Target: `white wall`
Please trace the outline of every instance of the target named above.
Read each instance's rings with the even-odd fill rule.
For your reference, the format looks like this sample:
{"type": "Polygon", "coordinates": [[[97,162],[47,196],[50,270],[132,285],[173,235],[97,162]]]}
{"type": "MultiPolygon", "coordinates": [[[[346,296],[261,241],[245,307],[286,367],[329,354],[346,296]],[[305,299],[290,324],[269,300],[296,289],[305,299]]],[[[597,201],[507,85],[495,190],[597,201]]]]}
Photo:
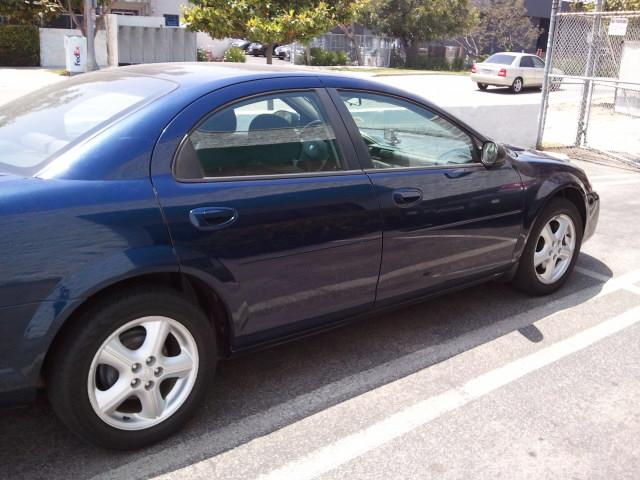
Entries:
{"type": "Polygon", "coordinates": [[[122,26],[131,26],[154,27],[165,27],[165,20],[163,16],[140,16],[118,15],[113,15],[117,20],[117,25],[122,26]]]}
{"type": "Polygon", "coordinates": [[[182,11],[181,6],[186,5],[190,2],[187,0],[151,0],[150,4],[151,8],[151,15],[161,16],[165,14],[181,15],[182,11]]]}
{"type": "MultiPolygon", "coordinates": [[[[81,35],[80,30],[45,28],[39,28],[40,44],[40,66],[48,68],[66,68],[64,45],[64,37],[72,35],[81,35]]],[[[107,55],[106,32],[102,30],[97,32],[95,40],[96,60],[100,67],[108,66],[107,55]]]]}

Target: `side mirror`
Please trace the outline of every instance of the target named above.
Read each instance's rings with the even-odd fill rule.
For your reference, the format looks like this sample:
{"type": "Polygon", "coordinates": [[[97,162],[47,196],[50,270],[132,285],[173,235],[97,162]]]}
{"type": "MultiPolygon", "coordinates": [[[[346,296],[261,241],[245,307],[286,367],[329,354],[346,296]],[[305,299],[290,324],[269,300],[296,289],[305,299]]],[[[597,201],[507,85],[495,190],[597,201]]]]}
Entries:
{"type": "Polygon", "coordinates": [[[483,144],[482,149],[481,158],[481,162],[485,167],[490,168],[500,163],[500,149],[496,142],[488,141],[483,144]]]}

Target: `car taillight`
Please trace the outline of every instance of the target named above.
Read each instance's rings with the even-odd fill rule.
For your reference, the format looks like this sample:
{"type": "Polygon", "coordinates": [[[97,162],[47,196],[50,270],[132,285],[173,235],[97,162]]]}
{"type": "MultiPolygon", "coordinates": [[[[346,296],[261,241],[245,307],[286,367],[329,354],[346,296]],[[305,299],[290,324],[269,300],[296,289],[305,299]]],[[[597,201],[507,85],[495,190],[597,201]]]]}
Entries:
{"type": "Polygon", "coordinates": [[[477,69],[476,64],[473,64],[471,68],[471,73],[476,73],[477,71],[477,69]]]}
{"type": "Polygon", "coordinates": [[[503,68],[499,70],[498,75],[498,76],[505,77],[507,76],[507,70],[504,68],[503,68]]]}

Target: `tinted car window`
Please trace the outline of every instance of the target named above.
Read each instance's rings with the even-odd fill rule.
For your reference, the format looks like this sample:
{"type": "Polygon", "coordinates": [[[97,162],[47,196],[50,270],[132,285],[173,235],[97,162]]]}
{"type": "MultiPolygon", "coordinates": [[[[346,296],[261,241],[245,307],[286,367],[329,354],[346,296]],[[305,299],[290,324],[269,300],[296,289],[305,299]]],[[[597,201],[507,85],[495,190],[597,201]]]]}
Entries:
{"type": "Polygon", "coordinates": [[[485,60],[484,63],[490,63],[507,65],[511,65],[513,62],[515,57],[514,55],[502,54],[494,54],[485,60]]]}
{"type": "Polygon", "coordinates": [[[534,64],[536,68],[544,68],[545,66],[545,65],[544,61],[537,57],[531,57],[533,60],[534,64]]]}
{"type": "Polygon", "coordinates": [[[199,124],[183,143],[177,158],[175,170],[177,178],[190,180],[217,177],[225,177],[290,174],[312,172],[327,172],[343,170],[343,165],[333,131],[327,120],[316,94],[311,92],[298,92],[267,95],[244,100],[218,110],[199,124]]]}
{"type": "Polygon", "coordinates": [[[535,66],[534,65],[532,57],[526,56],[525,56],[521,58],[520,63],[520,67],[528,67],[532,68],[535,66]]]}
{"type": "Polygon", "coordinates": [[[352,116],[368,149],[374,168],[425,167],[437,165],[454,165],[467,164],[475,162],[473,153],[474,145],[469,135],[455,125],[431,111],[406,101],[382,95],[366,93],[340,92],[341,97],[352,116]]]}
{"type": "Polygon", "coordinates": [[[109,74],[102,73],[99,81],[95,81],[91,74],[67,80],[25,96],[0,107],[0,172],[10,173],[25,176],[32,175],[43,169],[59,152],[139,105],[168,92],[177,87],[174,83],[154,78],[131,75],[127,76],[119,73],[109,74]]]}

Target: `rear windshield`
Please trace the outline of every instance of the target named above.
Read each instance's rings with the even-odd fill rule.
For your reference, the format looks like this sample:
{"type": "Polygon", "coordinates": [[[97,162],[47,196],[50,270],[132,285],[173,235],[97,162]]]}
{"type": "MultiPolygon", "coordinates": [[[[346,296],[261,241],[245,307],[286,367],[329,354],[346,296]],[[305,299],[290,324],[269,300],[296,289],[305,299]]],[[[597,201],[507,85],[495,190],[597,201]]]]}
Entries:
{"type": "Polygon", "coordinates": [[[511,65],[515,57],[514,55],[502,54],[494,54],[485,60],[485,63],[490,63],[506,65],[511,65]]]}
{"type": "Polygon", "coordinates": [[[48,162],[72,144],[86,137],[121,116],[141,105],[170,91],[175,87],[175,83],[155,78],[125,74],[115,71],[83,75],[44,88],[0,107],[0,172],[26,176],[33,175],[46,166],[48,162]]]}

